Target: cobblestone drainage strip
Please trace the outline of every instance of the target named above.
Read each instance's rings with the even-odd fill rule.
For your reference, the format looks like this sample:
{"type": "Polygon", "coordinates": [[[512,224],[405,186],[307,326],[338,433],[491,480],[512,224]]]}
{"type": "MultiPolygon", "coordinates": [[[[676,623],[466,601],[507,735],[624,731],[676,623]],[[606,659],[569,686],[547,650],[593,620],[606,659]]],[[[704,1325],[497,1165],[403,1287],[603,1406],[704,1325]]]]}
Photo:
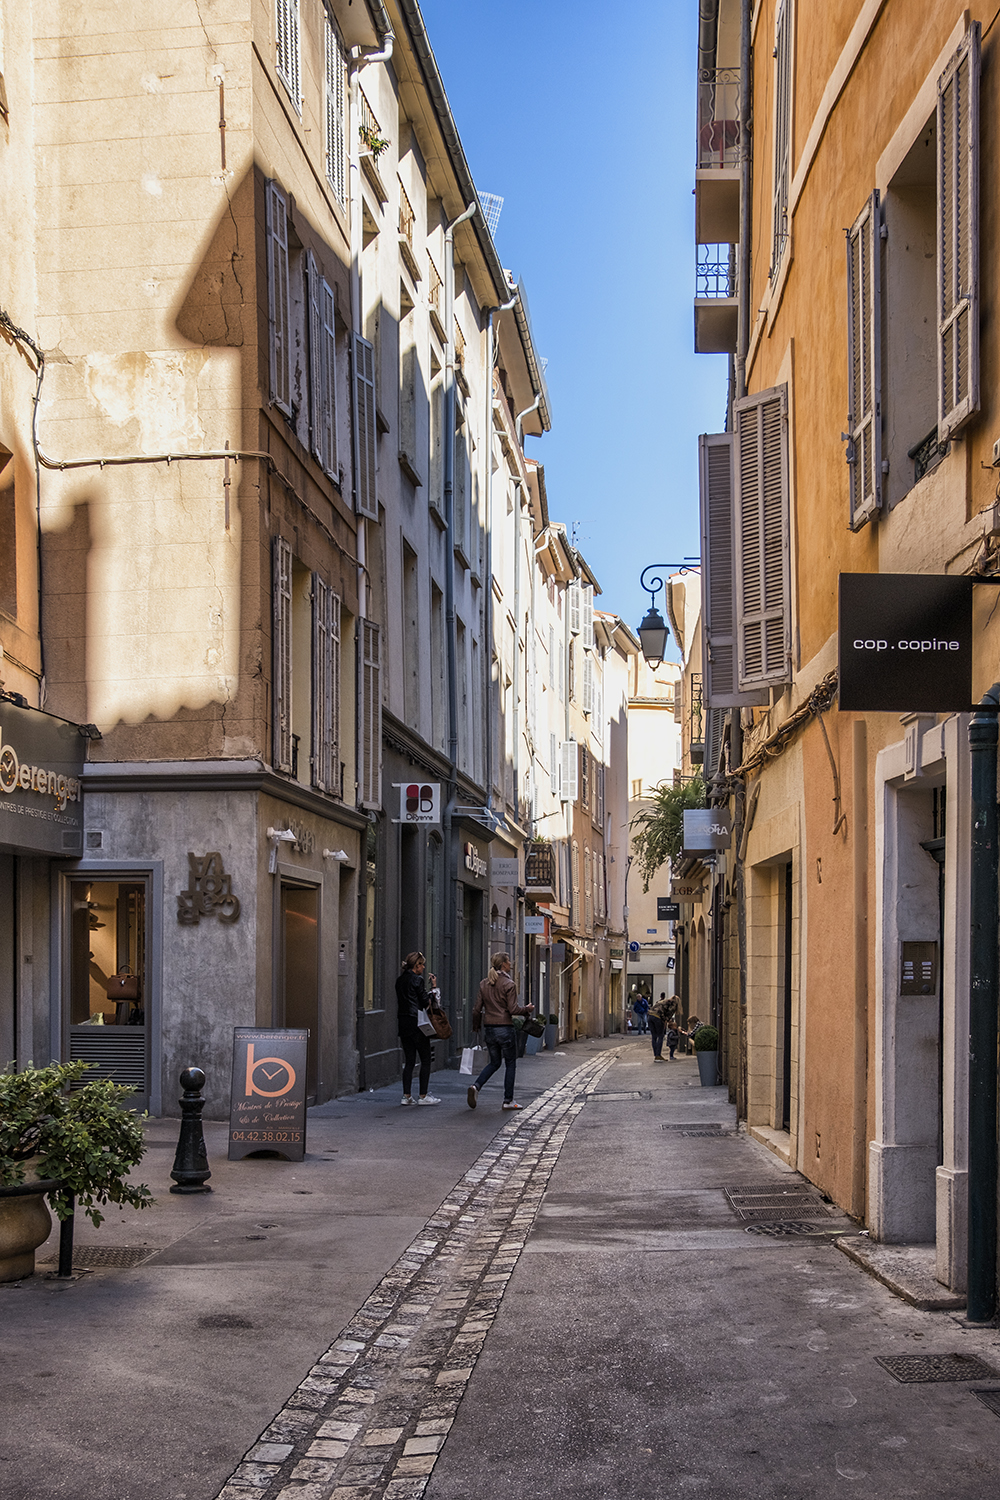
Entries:
{"type": "Polygon", "coordinates": [[[532,1224],[569,1129],[618,1053],[610,1051],[574,1069],[505,1124],[382,1280],[246,1455],[216,1500],[414,1500],[423,1495],[532,1224]]]}
{"type": "MultiPolygon", "coordinates": [[[[875,1356],[875,1360],[900,1383],[930,1383],[959,1382],[987,1378],[996,1378],[997,1372],[975,1356],[956,1353],[940,1355],[915,1355],[875,1356]]],[[[976,1393],[977,1395],[990,1394],[1000,1399],[1000,1392],[976,1393]]]]}
{"type": "MultiPolygon", "coordinates": [[[[162,1247],[158,1246],[129,1247],[125,1246],[84,1246],[73,1248],[73,1268],[100,1268],[123,1269],[134,1268],[146,1262],[159,1253],[162,1247]]],[[[47,1265],[57,1263],[59,1255],[53,1254],[46,1260],[39,1263],[47,1265]]]]}

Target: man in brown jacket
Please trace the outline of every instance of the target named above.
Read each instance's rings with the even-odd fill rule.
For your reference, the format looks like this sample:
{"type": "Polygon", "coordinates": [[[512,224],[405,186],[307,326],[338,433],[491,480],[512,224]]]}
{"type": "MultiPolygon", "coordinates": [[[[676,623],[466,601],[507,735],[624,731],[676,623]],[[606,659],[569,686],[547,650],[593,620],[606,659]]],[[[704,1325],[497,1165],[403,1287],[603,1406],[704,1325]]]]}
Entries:
{"type": "Polygon", "coordinates": [[[481,982],[473,1014],[473,1030],[477,1032],[485,1019],[485,1040],[490,1060],[470,1087],[467,1096],[469,1108],[476,1108],[478,1092],[504,1062],[505,1068],[503,1110],[514,1110],[520,1108],[513,1098],[517,1058],[516,1037],[513,1018],[518,1015],[530,1015],[534,1009],[533,1005],[518,1006],[516,988],[512,979],[510,958],[503,952],[493,957],[489,976],[481,982]]]}

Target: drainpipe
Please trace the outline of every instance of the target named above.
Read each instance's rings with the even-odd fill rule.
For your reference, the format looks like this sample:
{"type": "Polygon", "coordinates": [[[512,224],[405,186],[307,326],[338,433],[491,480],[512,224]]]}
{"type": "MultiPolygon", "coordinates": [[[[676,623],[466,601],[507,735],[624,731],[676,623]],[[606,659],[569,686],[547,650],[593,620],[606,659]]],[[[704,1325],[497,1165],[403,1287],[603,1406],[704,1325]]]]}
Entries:
{"type": "Polygon", "coordinates": [[[445,520],[445,570],[446,645],[448,688],[448,743],[449,777],[443,820],[444,855],[449,903],[443,928],[444,968],[450,1005],[455,1006],[457,995],[457,948],[454,931],[458,876],[453,833],[453,810],[457,802],[458,714],[457,651],[455,597],[454,520],[454,469],[455,413],[454,367],[455,357],[454,322],[454,229],[477,213],[478,204],[474,202],[445,229],[444,270],[444,320],[446,339],[443,404],[443,501],[445,520]]]}
{"type": "Polygon", "coordinates": [[[516,290],[506,303],[487,309],[486,377],[486,417],[484,451],[485,456],[486,538],[486,562],[484,583],[486,595],[484,666],[487,670],[485,729],[485,778],[488,806],[492,806],[493,772],[493,689],[494,617],[492,579],[493,489],[493,375],[495,359],[494,330],[493,318],[495,314],[511,310],[518,300],[519,294],[516,290]]]}
{"type": "Polygon", "coordinates": [[[997,998],[1000,981],[1000,927],[998,899],[997,716],[1000,709],[1000,684],[994,684],[982,700],[969,726],[971,773],[971,808],[969,1114],[967,1319],[973,1323],[990,1323],[997,1310],[997,1183],[998,1027],[997,998]]]}

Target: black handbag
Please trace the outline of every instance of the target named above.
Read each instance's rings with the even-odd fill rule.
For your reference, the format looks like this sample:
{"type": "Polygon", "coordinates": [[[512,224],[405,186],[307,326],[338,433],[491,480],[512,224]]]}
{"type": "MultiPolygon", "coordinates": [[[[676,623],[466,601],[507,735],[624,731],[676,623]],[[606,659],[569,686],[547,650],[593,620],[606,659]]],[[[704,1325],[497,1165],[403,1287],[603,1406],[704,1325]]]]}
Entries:
{"type": "Polygon", "coordinates": [[[530,1036],[537,1038],[543,1037],[545,1028],[544,1025],[540,1020],[533,1017],[526,1017],[524,1023],[524,1030],[530,1036]]]}

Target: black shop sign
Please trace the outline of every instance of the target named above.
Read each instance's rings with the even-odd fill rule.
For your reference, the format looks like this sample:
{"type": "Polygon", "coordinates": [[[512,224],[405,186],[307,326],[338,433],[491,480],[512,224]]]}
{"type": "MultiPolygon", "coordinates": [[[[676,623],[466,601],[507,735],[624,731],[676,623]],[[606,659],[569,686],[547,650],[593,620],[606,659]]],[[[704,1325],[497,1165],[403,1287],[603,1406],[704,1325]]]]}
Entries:
{"type": "Polygon", "coordinates": [[[841,574],[839,582],[839,707],[845,711],[948,712],[968,710],[972,702],[973,579],[966,577],[895,574],[841,574]]]}
{"type": "Polygon", "coordinates": [[[665,897],[657,897],[657,922],[676,921],[680,919],[680,907],[678,903],[665,897]]]}
{"type": "Polygon", "coordinates": [[[255,1152],[273,1152],[291,1161],[302,1161],[305,1155],[307,1030],[236,1027],[234,1031],[234,1046],[229,1151],[228,1160],[238,1160],[255,1152]]]}

